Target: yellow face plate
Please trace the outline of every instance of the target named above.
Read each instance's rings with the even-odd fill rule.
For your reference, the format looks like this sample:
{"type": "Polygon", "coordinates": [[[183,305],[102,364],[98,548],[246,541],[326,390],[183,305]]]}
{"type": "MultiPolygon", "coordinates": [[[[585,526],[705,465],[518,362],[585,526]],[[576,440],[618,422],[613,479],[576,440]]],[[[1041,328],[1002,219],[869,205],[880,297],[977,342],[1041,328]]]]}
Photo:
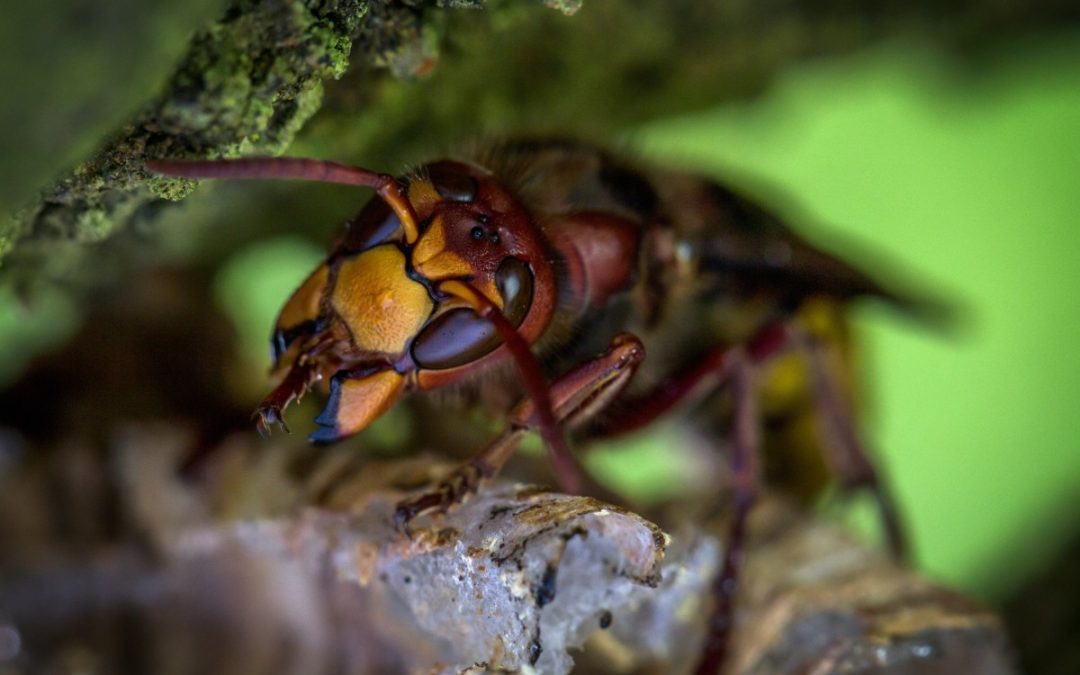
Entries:
{"type": "Polygon", "coordinates": [[[356,344],[360,349],[393,354],[402,352],[410,339],[415,336],[432,311],[433,304],[425,287],[406,276],[405,258],[402,252],[393,245],[384,245],[370,249],[341,264],[331,297],[331,305],[349,329],[356,344]]]}

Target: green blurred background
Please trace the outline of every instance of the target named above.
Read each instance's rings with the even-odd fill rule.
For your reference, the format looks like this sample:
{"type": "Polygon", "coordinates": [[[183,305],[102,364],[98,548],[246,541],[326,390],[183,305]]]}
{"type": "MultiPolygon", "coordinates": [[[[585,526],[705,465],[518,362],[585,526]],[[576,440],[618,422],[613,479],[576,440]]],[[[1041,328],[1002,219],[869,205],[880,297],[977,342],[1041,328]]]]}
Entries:
{"type": "MultiPolygon", "coordinates": [[[[639,125],[623,139],[649,157],[715,174],[774,203],[811,238],[840,251],[878,250],[897,264],[884,272],[912,280],[962,309],[962,328],[946,333],[915,325],[879,306],[858,307],[856,317],[871,405],[866,424],[906,513],[920,566],[937,577],[991,599],[1004,598],[1057,554],[1080,527],[1080,440],[1071,420],[1080,384],[1080,361],[1071,348],[1080,323],[1076,261],[1080,244],[1080,36],[1060,35],[1019,44],[970,63],[939,53],[931,41],[897,41],[849,56],[802,62],[785,70],[757,99],[639,125]]],[[[219,303],[234,317],[254,369],[265,364],[265,338],[281,301],[323,252],[314,237],[285,235],[242,244],[217,274],[219,303]]],[[[77,323],[75,301],[60,291],[43,294],[27,309],[7,290],[0,300],[0,380],[10,383],[31,355],[61,343],[77,323]]],[[[632,455],[604,452],[591,461],[615,480],[634,485],[666,470],[674,483],[679,475],[646,443],[637,443],[632,455]]],[[[173,218],[189,218],[200,209],[197,203],[173,218]]],[[[316,137],[307,147],[326,145],[316,137]]]]}
{"type": "Polygon", "coordinates": [[[742,175],[767,182],[794,199],[811,234],[822,242],[852,240],[889,253],[905,270],[962,308],[965,326],[953,334],[935,334],[877,306],[856,309],[872,406],[867,423],[909,519],[919,564],[934,575],[987,597],[1002,598],[1061,549],[1080,523],[1080,430],[1074,417],[1080,397],[1080,359],[1076,352],[1080,313],[1080,43],[1064,39],[1014,51],[977,73],[957,71],[928,44],[897,43],[851,58],[789,69],[761,100],[647,125],[633,138],[652,156],[675,159],[718,175],[742,175]]]}

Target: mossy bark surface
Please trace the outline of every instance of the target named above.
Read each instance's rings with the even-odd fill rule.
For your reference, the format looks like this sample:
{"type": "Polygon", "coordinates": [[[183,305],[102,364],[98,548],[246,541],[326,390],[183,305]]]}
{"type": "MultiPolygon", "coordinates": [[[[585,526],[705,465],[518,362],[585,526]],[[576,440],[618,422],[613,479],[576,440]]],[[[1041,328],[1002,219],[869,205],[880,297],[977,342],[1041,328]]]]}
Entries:
{"type": "Polygon", "coordinates": [[[79,263],[77,249],[62,246],[67,243],[88,245],[104,240],[158,199],[177,200],[189,193],[194,184],[150,175],[143,167],[146,158],[169,156],[228,157],[249,154],[280,154],[321,104],[324,80],[342,76],[356,47],[368,61],[398,68],[403,53],[420,49],[422,11],[406,3],[374,3],[363,0],[239,0],[227,8],[222,17],[196,32],[183,59],[159,95],[125,124],[90,158],[44,191],[39,202],[24,209],[0,232],[0,252],[9,271],[26,263],[48,275],[79,263]]]}
{"type": "MultiPolygon", "coordinates": [[[[760,92],[781,68],[799,59],[849,52],[885,39],[922,30],[946,44],[968,49],[1076,18],[1080,11],[1064,0],[948,3],[779,2],[674,3],[484,0],[236,0],[194,34],[183,57],[156,94],[74,169],[52,166],[62,176],[0,225],[0,276],[21,286],[51,280],[91,286],[101,277],[113,278],[140,250],[96,245],[120,232],[145,231],[161,200],[178,200],[191,192],[192,183],[150,176],[142,166],[148,157],[218,157],[298,151],[394,169],[475,136],[527,131],[584,135],[603,141],[657,116],[692,110],[760,92]]],[[[281,228],[253,201],[240,205],[257,225],[229,222],[243,236],[256,228],[281,228]]],[[[124,89],[99,71],[103,87],[124,89]]],[[[119,52],[125,47],[123,32],[112,37],[119,52]]],[[[17,184],[9,199],[24,199],[17,184]]]]}

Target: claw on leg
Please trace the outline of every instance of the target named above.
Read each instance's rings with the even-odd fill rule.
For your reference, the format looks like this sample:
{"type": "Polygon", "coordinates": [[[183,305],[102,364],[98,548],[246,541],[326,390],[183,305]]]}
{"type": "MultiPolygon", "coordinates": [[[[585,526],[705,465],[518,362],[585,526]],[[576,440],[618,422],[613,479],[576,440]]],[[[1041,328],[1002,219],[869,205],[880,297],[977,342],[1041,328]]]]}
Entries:
{"type": "Polygon", "coordinates": [[[410,535],[409,524],[418,517],[430,513],[445,513],[452,507],[463,502],[480,488],[483,483],[496,475],[523,437],[525,430],[519,427],[511,427],[497,437],[465,464],[459,467],[429,491],[401,501],[395,509],[394,522],[396,529],[406,535],[410,535]]]}
{"type": "Polygon", "coordinates": [[[445,514],[454,504],[461,503],[479,487],[481,477],[470,475],[470,465],[466,465],[438,485],[434,490],[400,502],[395,509],[394,524],[396,529],[407,536],[412,536],[409,527],[410,523],[420,516],[429,513],[445,514]]]}
{"type": "Polygon", "coordinates": [[[257,430],[261,437],[267,438],[271,435],[272,427],[276,425],[286,433],[292,433],[285,421],[280,407],[273,405],[262,405],[254,414],[257,430]]]}
{"type": "Polygon", "coordinates": [[[310,387],[316,379],[318,374],[308,363],[293,365],[282,381],[260,404],[253,415],[259,434],[265,438],[269,436],[273,426],[277,426],[287,433],[291,433],[283,417],[283,410],[292,402],[299,399],[310,387]]]}

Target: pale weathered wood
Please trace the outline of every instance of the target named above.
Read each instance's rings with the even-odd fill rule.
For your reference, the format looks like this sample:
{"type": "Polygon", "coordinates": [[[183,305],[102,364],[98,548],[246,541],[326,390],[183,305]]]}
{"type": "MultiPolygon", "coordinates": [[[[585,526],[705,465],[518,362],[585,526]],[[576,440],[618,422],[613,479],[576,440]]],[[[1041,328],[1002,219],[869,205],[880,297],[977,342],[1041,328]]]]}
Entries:
{"type": "MultiPolygon", "coordinates": [[[[706,590],[718,565],[719,544],[707,532],[690,528],[668,535],[642,517],[594,500],[500,482],[444,517],[421,519],[407,538],[390,524],[401,486],[446,469],[417,459],[356,465],[338,460],[298,481],[282,469],[296,448],[258,446],[241,437],[222,449],[200,483],[183,483],[174,477],[173,460],[184,449],[184,438],[167,428],[150,427],[119,437],[115,456],[103,466],[86,450],[70,446],[45,467],[38,461],[8,471],[0,488],[0,532],[11,545],[0,557],[0,624],[20,641],[13,672],[74,672],[74,664],[89,664],[85,672],[254,673],[532,672],[583,673],[686,672],[696,659],[709,600],[706,590]],[[110,474],[117,482],[128,535],[115,540],[102,536],[78,546],[48,538],[48,520],[73,516],[55,496],[64,479],[85,488],[110,474]],[[81,465],[78,477],[58,474],[81,465]],[[313,493],[322,494],[321,506],[311,506],[313,493]]],[[[1012,673],[1008,646],[995,615],[976,603],[919,577],[829,526],[767,497],[755,512],[735,638],[735,669],[741,673],[1012,673]]]]}

